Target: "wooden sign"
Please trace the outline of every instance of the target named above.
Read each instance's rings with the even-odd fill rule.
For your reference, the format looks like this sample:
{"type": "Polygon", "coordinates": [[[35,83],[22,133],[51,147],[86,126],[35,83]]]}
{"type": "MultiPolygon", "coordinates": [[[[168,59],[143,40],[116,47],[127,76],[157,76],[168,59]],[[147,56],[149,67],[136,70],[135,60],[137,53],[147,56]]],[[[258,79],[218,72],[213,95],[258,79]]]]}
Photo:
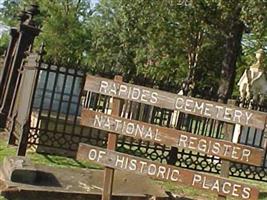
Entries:
{"type": "Polygon", "coordinates": [[[248,164],[257,165],[261,165],[263,160],[264,152],[262,149],[247,146],[233,143],[208,137],[193,134],[175,129],[167,128],[162,127],[138,121],[132,120],[127,119],[112,115],[109,115],[84,109],[82,112],[81,121],[81,125],[87,126],[118,134],[127,136],[132,137],[136,139],[140,139],[145,141],[154,142],[184,149],[195,151],[206,154],[211,155],[217,156],[228,160],[248,164]]]}
{"type": "Polygon", "coordinates": [[[80,144],[77,155],[77,159],[82,160],[89,160],[111,168],[133,172],[140,175],[145,175],[156,179],[175,182],[193,187],[210,191],[218,194],[230,196],[245,199],[256,200],[259,194],[258,190],[254,187],[250,187],[250,186],[229,180],[219,177],[213,176],[198,172],[193,172],[193,171],[164,164],[160,164],[155,162],[140,158],[124,154],[109,150],[102,149],[100,148],[85,144],[80,144]]]}
{"type": "Polygon", "coordinates": [[[87,75],[86,81],[84,89],[97,93],[142,103],[165,108],[173,110],[177,110],[182,112],[205,117],[227,122],[232,123],[236,123],[247,126],[261,129],[265,129],[266,118],[266,114],[261,112],[254,111],[243,109],[239,107],[227,105],[215,102],[188,97],[183,96],[171,93],[149,88],[115,81],[108,79],[87,75]]]}

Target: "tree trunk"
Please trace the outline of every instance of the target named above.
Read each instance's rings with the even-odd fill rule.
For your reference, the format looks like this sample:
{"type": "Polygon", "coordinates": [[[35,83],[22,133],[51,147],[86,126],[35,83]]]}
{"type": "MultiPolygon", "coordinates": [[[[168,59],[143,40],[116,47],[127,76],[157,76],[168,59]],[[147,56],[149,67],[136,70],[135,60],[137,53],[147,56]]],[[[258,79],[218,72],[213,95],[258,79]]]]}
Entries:
{"type": "Polygon", "coordinates": [[[241,41],[244,28],[243,22],[236,18],[232,20],[231,19],[229,26],[229,30],[226,36],[225,49],[224,60],[223,58],[221,73],[220,82],[218,92],[218,97],[220,101],[225,102],[229,99],[233,91],[235,78],[236,74],[236,64],[239,54],[240,56],[241,50],[241,41]]]}

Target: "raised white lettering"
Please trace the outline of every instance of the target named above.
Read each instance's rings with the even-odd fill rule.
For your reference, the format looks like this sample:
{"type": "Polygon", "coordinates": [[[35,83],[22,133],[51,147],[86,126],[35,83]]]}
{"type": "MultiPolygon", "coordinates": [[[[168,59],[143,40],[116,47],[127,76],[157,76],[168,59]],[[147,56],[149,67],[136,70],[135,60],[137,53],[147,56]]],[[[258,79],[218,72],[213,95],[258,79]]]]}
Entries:
{"type": "Polygon", "coordinates": [[[207,143],[205,139],[200,139],[199,141],[198,150],[203,151],[201,152],[206,152],[207,148],[207,143]]]}
{"type": "Polygon", "coordinates": [[[221,147],[220,143],[216,142],[213,144],[213,147],[211,151],[215,154],[219,154],[220,152],[220,145],[221,147]]]}
{"type": "Polygon", "coordinates": [[[117,155],[115,165],[116,167],[123,168],[124,161],[125,157],[122,156],[121,159],[119,155],[117,155]],[[119,165],[120,165],[120,166],[119,167],[119,165]]]}
{"type": "Polygon", "coordinates": [[[97,156],[97,150],[95,149],[91,149],[88,154],[88,156],[89,160],[93,160],[92,161],[96,160],[97,156]]]}
{"type": "Polygon", "coordinates": [[[208,117],[210,117],[211,116],[210,109],[211,108],[213,107],[213,104],[206,104],[206,106],[204,110],[204,115],[208,117]]]}
{"type": "Polygon", "coordinates": [[[188,98],[185,102],[185,108],[184,108],[186,112],[192,112],[192,108],[194,107],[194,101],[189,99],[188,98]]]}
{"type": "Polygon", "coordinates": [[[241,198],[248,199],[249,199],[251,195],[250,192],[251,192],[251,188],[245,187],[243,188],[243,192],[241,196],[243,197],[241,198]]]}
{"type": "Polygon", "coordinates": [[[153,105],[154,104],[158,102],[158,93],[154,92],[152,92],[150,101],[153,105]]]}
{"type": "Polygon", "coordinates": [[[246,124],[248,124],[250,119],[251,119],[251,118],[253,114],[251,113],[245,112],[246,116],[246,124]]]}
{"type": "Polygon", "coordinates": [[[150,164],[148,167],[148,175],[155,175],[157,170],[157,168],[155,164],[150,164]]]}
{"type": "Polygon", "coordinates": [[[228,194],[231,192],[231,183],[227,182],[225,182],[222,187],[222,189],[223,193],[228,194]],[[228,186],[228,191],[226,187],[226,186],[228,186]]]}
{"type": "Polygon", "coordinates": [[[181,110],[183,108],[184,104],[184,99],[180,97],[179,96],[176,100],[175,107],[176,109],[181,110]]]}
{"type": "Polygon", "coordinates": [[[137,160],[132,159],[130,162],[129,167],[130,170],[135,171],[137,168],[136,163],[137,165],[137,160]]]}
{"type": "Polygon", "coordinates": [[[241,160],[245,160],[248,161],[249,159],[250,154],[251,156],[251,151],[248,149],[243,149],[241,160]]]}
{"type": "Polygon", "coordinates": [[[242,148],[237,147],[233,147],[232,153],[231,157],[235,159],[239,159],[239,157],[237,155],[238,151],[242,148]]]}
{"type": "Polygon", "coordinates": [[[146,98],[149,96],[150,92],[147,90],[142,90],[141,101],[145,102],[149,102],[148,101],[146,98]]]}
{"type": "Polygon", "coordinates": [[[194,108],[193,112],[194,110],[195,113],[199,112],[202,116],[204,108],[204,104],[202,101],[199,106],[199,102],[196,102],[194,108]]]}
{"type": "Polygon", "coordinates": [[[141,93],[139,89],[137,88],[133,88],[132,91],[132,96],[131,96],[133,100],[138,100],[140,97],[140,93],[141,93]]]}
{"type": "Polygon", "coordinates": [[[164,178],[165,171],[166,173],[166,168],[163,166],[159,166],[158,170],[157,177],[160,177],[160,174],[162,179],[164,178]]]}
{"type": "Polygon", "coordinates": [[[127,94],[127,89],[128,89],[126,85],[120,85],[119,91],[118,94],[120,97],[122,94],[122,93],[126,94],[125,97],[127,94]]]}
{"type": "Polygon", "coordinates": [[[231,117],[231,113],[232,109],[228,108],[225,108],[224,118],[225,120],[229,120],[230,122],[232,115],[231,117]]]}
{"type": "Polygon", "coordinates": [[[135,129],[134,123],[128,123],[127,125],[126,132],[128,135],[132,135],[134,132],[134,127],[135,129]]]}
{"type": "Polygon", "coordinates": [[[181,135],[178,143],[178,146],[182,147],[186,147],[187,146],[186,143],[188,139],[188,136],[184,135],[181,135]]]}
{"type": "Polygon", "coordinates": [[[238,190],[238,188],[241,188],[241,186],[236,184],[234,184],[233,187],[232,195],[238,197],[239,197],[238,190]]]}
{"type": "Polygon", "coordinates": [[[173,170],[170,178],[172,181],[178,181],[179,179],[179,171],[177,170],[173,170]],[[176,177],[175,175],[176,173],[176,177]]]}
{"type": "Polygon", "coordinates": [[[101,81],[100,86],[99,92],[100,91],[102,93],[107,93],[107,89],[109,84],[108,83],[107,81],[101,81]]]}
{"type": "Polygon", "coordinates": [[[242,112],[239,110],[235,110],[233,118],[233,121],[239,123],[241,122],[242,112]]]}
{"type": "Polygon", "coordinates": [[[200,175],[196,174],[194,174],[192,184],[193,187],[196,183],[201,183],[201,181],[202,177],[200,175]]]}

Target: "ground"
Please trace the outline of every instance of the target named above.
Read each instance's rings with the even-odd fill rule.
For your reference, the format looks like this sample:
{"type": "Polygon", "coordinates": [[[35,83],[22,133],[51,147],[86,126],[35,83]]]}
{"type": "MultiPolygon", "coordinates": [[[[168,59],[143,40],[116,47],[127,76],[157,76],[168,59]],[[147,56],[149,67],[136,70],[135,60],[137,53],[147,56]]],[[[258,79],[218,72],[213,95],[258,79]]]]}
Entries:
{"type": "MultiPolygon", "coordinates": [[[[172,183],[168,182],[154,181],[161,186],[167,191],[171,193],[172,195],[177,197],[177,199],[184,200],[206,200],[208,199],[213,200],[217,199],[216,195],[205,191],[194,189],[190,187],[186,187],[172,183]]],[[[56,167],[67,168],[65,167],[78,168],[84,167],[91,168],[101,168],[101,166],[90,163],[82,163],[77,161],[73,159],[65,158],[57,156],[45,155],[41,155],[34,152],[28,151],[27,155],[34,163],[39,164],[56,167]]],[[[6,135],[2,132],[0,135],[0,163],[5,156],[15,155],[16,151],[15,147],[7,147],[6,142],[6,135]]],[[[256,186],[260,191],[260,200],[267,200],[267,183],[242,179],[232,178],[240,182],[246,182],[247,184],[256,186]]],[[[0,200],[4,200],[4,198],[0,196],[0,200]]],[[[229,198],[229,200],[233,200],[235,199],[229,198]]]]}

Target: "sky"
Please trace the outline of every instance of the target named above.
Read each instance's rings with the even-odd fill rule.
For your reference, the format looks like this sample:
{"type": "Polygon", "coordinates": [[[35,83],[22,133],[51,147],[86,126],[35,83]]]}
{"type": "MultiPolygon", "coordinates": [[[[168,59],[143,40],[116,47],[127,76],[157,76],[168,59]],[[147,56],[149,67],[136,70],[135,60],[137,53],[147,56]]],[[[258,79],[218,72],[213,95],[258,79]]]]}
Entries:
{"type": "MultiPolygon", "coordinates": [[[[9,29],[0,22],[0,38],[2,36],[3,32],[7,31],[9,29]]],[[[2,7],[3,0],[0,0],[0,7],[2,7]]]]}

